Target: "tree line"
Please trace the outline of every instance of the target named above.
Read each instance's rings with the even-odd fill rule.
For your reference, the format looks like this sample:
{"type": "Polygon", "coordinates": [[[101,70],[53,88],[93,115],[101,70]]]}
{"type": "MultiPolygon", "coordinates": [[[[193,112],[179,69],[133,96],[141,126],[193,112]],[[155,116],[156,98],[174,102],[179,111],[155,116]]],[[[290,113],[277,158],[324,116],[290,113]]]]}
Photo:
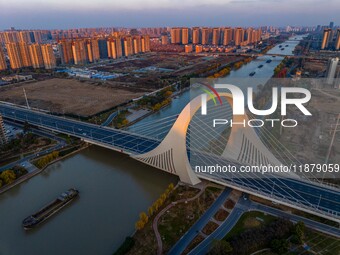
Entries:
{"type": "Polygon", "coordinates": [[[141,211],[139,219],[136,223],[135,226],[136,230],[140,230],[143,229],[148,222],[149,221],[149,217],[153,216],[162,206],[173,190],[174,188],[174,184],[172,183],[170,183],[164,193],[160,195],[160,196],[148,209],[148,213],[142,212],[141,211]]]}

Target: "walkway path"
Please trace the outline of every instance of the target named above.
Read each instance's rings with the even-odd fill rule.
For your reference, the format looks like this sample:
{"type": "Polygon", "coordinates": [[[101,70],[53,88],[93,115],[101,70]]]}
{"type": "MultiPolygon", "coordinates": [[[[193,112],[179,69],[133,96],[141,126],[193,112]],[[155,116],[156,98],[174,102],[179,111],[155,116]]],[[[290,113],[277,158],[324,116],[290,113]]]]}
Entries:
{"type": "Polygon", "coordinates": [[[190,243],[196,236],[204,227],[216,213],[221,207],[229,195],[232,189],[226,188],[216,200],[208,209],[198,220],[181,238],[171,249],[168,254],[168,255],[172,255],[181,254],[190,243]]]}
{"type": "Polygon", "coordinates": [[[165,212],[169,210],[171,208],[179,203],[187,202],[192,201],[196,199],[204,192],[205,188],[205,186],[201,184],[199,193],[194,196],[195,197],[184,199],[178,200],[174,202],[171,203],[161,210],[156,216],[153,221],[153,230],[154,230],[157,241],[158,246],[157,253],[159,255],[161,255],[163,251],[162,240],[160,234],[158,230],[158,223],[159,219],[163,216],[165,212]]]}

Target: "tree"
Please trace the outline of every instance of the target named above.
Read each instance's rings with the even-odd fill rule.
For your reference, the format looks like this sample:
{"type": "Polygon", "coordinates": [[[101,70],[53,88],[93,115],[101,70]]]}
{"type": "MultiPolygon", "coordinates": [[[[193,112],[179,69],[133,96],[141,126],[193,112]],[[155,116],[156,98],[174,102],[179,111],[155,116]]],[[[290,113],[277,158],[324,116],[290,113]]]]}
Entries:
{"type": "Polygon", "coordinates": [[[149,217],[153,215],[154,211],[154,210],[153,206],[152,206],[148,208],[148,213],[149,217]]]}
{"type": "Polygon", "coordinates": [[[11,170],[7,170],[3,171],[0,175],[0,178],[3,182],[5,184],[9,184],[13,182],[16,178],[16,177],[15,173],[11,170]]]}
{"type": "Polygon", "coordinates": [[[140,219],[145,225],[148,221],[148,217],[146,213],[145,212],[141,212],[143,213],[140,213],[140,219]]]}
{"type": "Polygon", "coordinates": [[[272,251],[276,252],[274,253],[282,254],[286,253],[288,251],[289,245],[288,241],[285,239],[280,239],[282,240],[277,239],[273,239],[270,246],[272,250],[272,251]]]}
{"type": "Polygon", "coordinates": [[[212,248],[208,254],[211,255],[221,255],[230,254],[233,250],[233,249],[230,243],[225,240],[214,240],[213,243],[212,248]]]}
{"type": "Polygon", "coordinates": [[[140,220],[136,222],[135,227],[138,231],[139,230],[143,229],[145,224],[140,220]]]}
{"type": "Polygon", "coordinates": [[[172,96],[173,92],[171,91],[166,91],[164,94],[165,97],[167,98],[172,96]]]}
{"type": "Polygon", "coordinates": [[[156,111],[160,110],[161,106],[160,102],[159,104],[158,102],[157,104],[153,106],[153,110],[156,111]]]}
{"type": "Polygon", "coordinates": [[[295,224],[295,234],[297,237],[300,243],[304,243],[303,242],[305,230],[305,226],[304,222],[300,221],[299,222],[295,224]]]}
{"type": "Polygon", "coordinates": [[[38,168],[42,168],[44,167],[51,162],[59,157],[59,152],[57,151],[55,151],[41,158],[35,163],[38,168]]]}
{"type": "Polygon", "coordinates": [[[172,183],[170,183],[168,187],[171,191],[174,189],[174,184],[172,183]]]}

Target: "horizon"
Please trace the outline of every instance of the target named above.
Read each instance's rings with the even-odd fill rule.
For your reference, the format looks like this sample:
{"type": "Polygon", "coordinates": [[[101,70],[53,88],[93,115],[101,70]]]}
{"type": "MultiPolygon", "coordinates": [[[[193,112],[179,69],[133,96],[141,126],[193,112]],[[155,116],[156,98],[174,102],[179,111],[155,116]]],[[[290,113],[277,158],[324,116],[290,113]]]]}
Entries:
{"type": "Polygon", "coordinates": [[[310,27],[319,25],[326,26],[331,20],[336,24],[340,24],[339,12],[340,8],[339,0],[328,0],[326,6],[323,0],[300,0],[296,1],[290,0],[275,1],[263,0],[229,0],[222,3],[215,0],[210,1],[209,5],[201,0],[174,1],[166,0],[159,1],[153,0],[147,0],[142,2],[138,0],[127,0],[120,4],[106,0],[100,0],[95,2],[75,0],[70,3],[66,0],[55,1],[49,0],[43,2],[39,0],[33,0],[28,3],[24,0],[14,0],[9,4],[4,0],[0,0],[4,15],[0,16],[1,31],[13,27],[20,29],[61,29],[84,28],[113,27],[138,28],[145,27],[173,27],[177,26],[184,27],[204,26],[213,27],[226,26],[239,27],[252,26],[256,27],[265,26],[285,27],[290,26],[310,27]],[[317,16],[314,8],[319,4],[317,16]]]}

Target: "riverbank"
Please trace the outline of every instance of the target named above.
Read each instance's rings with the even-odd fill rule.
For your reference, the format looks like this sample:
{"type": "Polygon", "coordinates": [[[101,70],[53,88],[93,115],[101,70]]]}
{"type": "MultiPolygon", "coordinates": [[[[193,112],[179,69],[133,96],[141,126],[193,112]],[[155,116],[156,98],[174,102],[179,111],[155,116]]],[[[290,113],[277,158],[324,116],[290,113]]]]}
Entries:
{"type": "MultiPolygon", "coordinates": [[[[65,155],[66,156],[59,157],[56,159],[48,163],[47,165],[40,169],[36,167],[36,170],[35,170],[24,175],[15,180],[10,184],[4,186],[0,188],[0,195],[6,192],[16,186],[43,172],[46,168],[55,163],[66,158],[76,154],[88,147],[89,145],[86,144],[86,145],[70,153],[65,155]]],[[[34,159],[33,161],[36,160],[38,159],[34,159]]]]}
{"type": "Polygon", "coordinates": [[[127,238],[130,248],[122,252],[117,252],[112,254],[116,255],[129,254],[133,255],[144,254],[163,254],[170,250],[170,249],[179,239],[204,213],[221,193],[223,188],[212,185],[204,181],[200,186],[194,187],[179,183],[164,202],[162,206],[150,214],[151,210],[148,210],[148,220],[143,228],[136,231],[131,237],[127,238]]]}

